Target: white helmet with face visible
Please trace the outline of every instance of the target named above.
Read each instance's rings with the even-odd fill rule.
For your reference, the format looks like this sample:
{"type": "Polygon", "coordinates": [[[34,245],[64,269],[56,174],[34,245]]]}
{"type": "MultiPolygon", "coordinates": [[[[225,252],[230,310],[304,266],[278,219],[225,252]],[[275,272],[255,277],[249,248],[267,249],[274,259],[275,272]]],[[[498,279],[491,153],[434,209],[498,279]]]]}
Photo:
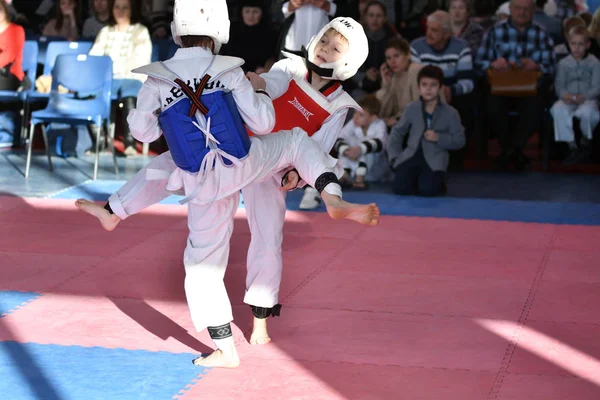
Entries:
{"type": "Polygon", "coordinates": [[[320,39],[329,29],[333,29],[345,37],[348,41],[348,49],[344,55],[337,61],[330,63],[324,63],[317,67],[315,72],[324,78],[343,81],[355,75],[358,70],[366,60],[369,50],[368,41],[362,25],[350,17],[339,17],[332,20],[329,24],[325,25],[317,35],[313,36],[308,45],[307,54],[309,69],[315,70],[315,68],[309,68],[312,63],[314,67],[315,57],[315,49],[320,39]]]}
{"type": "Polygon", "coordinates": [[[214,41],[215,46],[214,53],[218,53],[222,45],[227,43],[229,39],[230,22],[226,0],[175,0],[173,20],[171,24],[172,35],[175,43],[181,46],[181,36],[193,35],[206,36],[211,37],[214,41]]]}

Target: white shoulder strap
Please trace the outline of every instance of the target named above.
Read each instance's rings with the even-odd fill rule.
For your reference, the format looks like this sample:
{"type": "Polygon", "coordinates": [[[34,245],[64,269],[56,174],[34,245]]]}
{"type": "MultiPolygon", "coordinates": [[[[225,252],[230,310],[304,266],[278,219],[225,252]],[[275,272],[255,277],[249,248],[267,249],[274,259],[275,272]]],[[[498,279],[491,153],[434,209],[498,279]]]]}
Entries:
{"type": "Polygon", "coordinates": [[[246,62],[242,59],[237,57],[224,56],[216,55],[213,60],[212,63],[205,73],[211,76],[211,81],[213,81],[223,74],[241,66],[246,62]]]}

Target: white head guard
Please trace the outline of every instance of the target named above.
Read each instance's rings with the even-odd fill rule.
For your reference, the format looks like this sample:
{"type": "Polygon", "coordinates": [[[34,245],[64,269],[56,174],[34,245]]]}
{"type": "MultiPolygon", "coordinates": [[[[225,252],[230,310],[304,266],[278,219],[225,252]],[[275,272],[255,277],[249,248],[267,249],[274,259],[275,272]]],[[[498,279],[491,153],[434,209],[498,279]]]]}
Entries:
{"type": "Polygon", "coordinates": [[[192,35],[207,36],[212,38],[215,44],[214,53],[218,53],[222,45],[227,43],[229,39],[230,22],[226,0],[175,0],[173,20],[171,24],[172,35],[175,43],[181,46],[181,36],[192,35]]]}
{"type": "Polygon", "coordinates": [[[307,54],[308,68],[318,73],[321,77],[329,79],[343,81],[355,75],[358,70],[366,60],[369,50],[368,41],[362,25],[350,17],[339,17],[332,20],[329,24],[325,25],[317,35],[313,36],[308,45],[307,54]],[[314,65],[315,57],[315,49],[317,44],[321,38],[329,29],[333,29],[345,37],[348,41],[349,46],[347,52],[337,61],[330,63],[324,63],[317,67],[314,65]]]}

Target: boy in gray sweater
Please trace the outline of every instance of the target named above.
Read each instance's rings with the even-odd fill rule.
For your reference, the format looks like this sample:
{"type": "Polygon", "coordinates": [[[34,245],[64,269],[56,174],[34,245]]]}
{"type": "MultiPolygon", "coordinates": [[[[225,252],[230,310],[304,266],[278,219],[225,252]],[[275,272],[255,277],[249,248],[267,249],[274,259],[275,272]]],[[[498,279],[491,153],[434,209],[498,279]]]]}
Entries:
{"type": "Polygon", "coordinates": [[[551,111],[554,121],[555,140],[559,142],[567,142],[570,149],[570,154],[564,161],[565,165],[585,161],[591,154],[591,141],[593,132],[600,121],[600,115],[598,107],[598,101],[600,94],[600,61],[593,55],[588,53],[590,43],[588,30],[583,26],[577,26],[568,31],[568,42],[571,54],[559,62],[555,83],[556,92],[559,100],[552,106],[551,111]],[[576,144],[573,127],[573,117],[579,118],[582,135],[579,148],[576,144]]]}
{"type": "Polygon", "coordinates": [[[416,194],[424,196],[437,196],[445,193],[445,172],[448,166],[449,158],[449,150],[457,150],[464,147],[466,141],[463,128],[458,112],[451,106],[440,101],[440,90],[445,76],[439,67],[429,65],[422,68],[417,77],[421,99],[409,104],[405,109],[401,119],[392,129],[389,140],[388,153],[391,166],[395,174],[393,184],[393,189],[396,194],[407,195],[416,194]],[[407,134],[408,136],[406,149],[403,145],[407,134]]]}

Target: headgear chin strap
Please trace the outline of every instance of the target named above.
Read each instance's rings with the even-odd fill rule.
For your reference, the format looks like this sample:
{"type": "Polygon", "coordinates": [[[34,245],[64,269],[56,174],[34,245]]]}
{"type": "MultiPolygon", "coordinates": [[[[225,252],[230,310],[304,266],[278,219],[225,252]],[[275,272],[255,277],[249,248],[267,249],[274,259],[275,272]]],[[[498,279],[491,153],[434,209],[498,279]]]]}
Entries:
{"type": "Polygon", "coordinates": [[[303,58],[304,58],[306,66],[308,70],[314,72],[321,77],[324,78],[332,79],[334,71],[334,68],[322,68],[318,66],[309,60],[308,54],[308,50],[303,46],[302,46],[301,50],[303,58]]]}

